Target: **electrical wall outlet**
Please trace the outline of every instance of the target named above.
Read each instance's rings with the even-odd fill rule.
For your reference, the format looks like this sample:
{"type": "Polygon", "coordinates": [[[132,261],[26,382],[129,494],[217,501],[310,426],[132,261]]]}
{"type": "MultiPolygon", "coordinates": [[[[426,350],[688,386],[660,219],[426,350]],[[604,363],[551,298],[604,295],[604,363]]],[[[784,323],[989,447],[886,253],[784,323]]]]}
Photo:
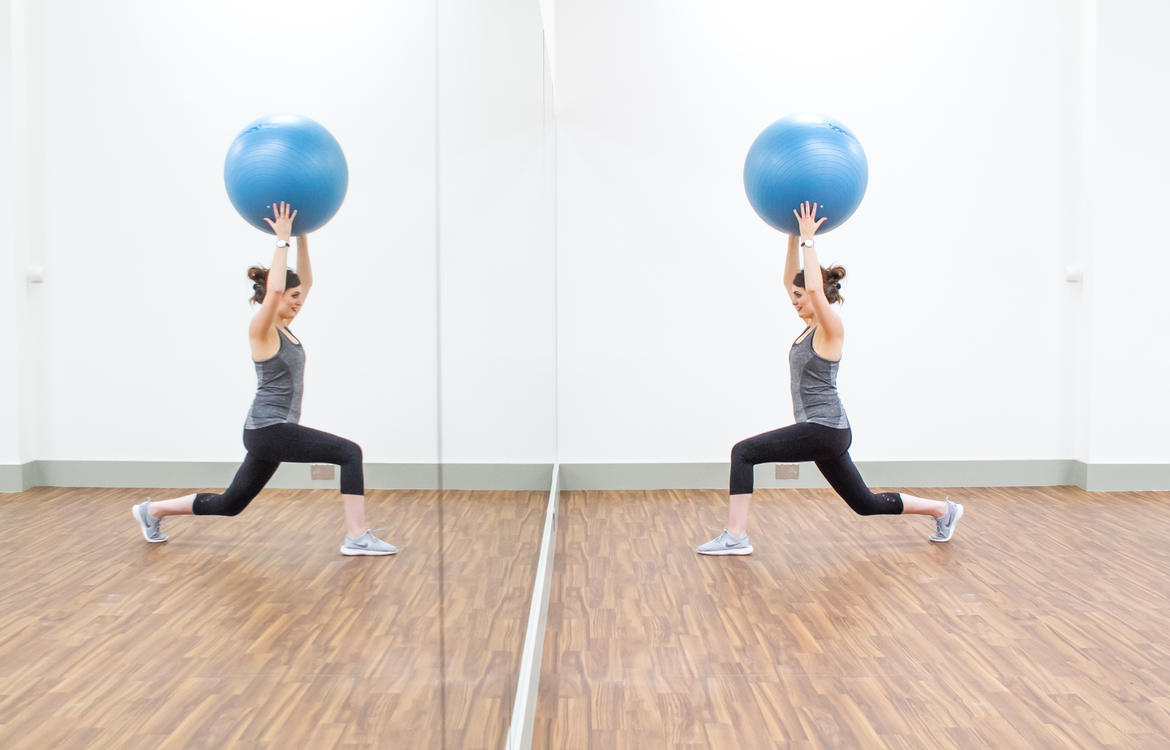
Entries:
{"type": "Polygon", "coordinates": [[[334,479],[335,471],[335,467],[332,465],[311,465],[311,480],[330,480],[334,479]]]}
{"type": "Polygon", "coordinates": [[[779,479],[794,480],[799,478],[799,464],[777,464],[775,467],[775,478],[779,479]]]}

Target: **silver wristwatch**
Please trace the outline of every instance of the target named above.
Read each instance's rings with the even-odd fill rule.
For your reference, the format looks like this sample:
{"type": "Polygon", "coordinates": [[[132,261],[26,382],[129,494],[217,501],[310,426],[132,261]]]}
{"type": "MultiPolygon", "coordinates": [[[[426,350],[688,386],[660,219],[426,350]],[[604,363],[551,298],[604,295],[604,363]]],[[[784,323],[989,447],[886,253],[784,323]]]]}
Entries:
{"type": "Polygon", "coordinates": [[[800,247],[805,248],[810,248],[815,246],[815,240],[812,238],[805,240],[801,240],[800,247]]]}
{"type": "Polygon", "coordinates": [[[292,244],[288,241],[284,240],[277,240],[276,245],[279,248],[289,248],[292,244]]]}

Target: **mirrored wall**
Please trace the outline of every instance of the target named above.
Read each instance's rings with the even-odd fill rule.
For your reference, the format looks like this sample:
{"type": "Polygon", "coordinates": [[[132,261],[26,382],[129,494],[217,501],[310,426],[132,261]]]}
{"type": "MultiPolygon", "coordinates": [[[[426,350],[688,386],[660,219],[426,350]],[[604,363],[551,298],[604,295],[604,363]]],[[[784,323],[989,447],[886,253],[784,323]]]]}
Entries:
{"type": "MultiPolygon", "coordinates": [[[[0,384],[0,530],[12,536],[0,573],[0,600],[17,603],[5,613],[36,627],[0,632],[0,693],[16,697],[23,709],[0,733],[42,746],[160,743],[387,746],[408,735],[412,747],[499,747],[508,731],[556,447],[555,130],[540,11],[536,0],[487,4],[448,0],[417,2],[135,2],[98,6],[76,0],[0,1],[2,128],[3,373],[0,384]],[[301,424],[352,440],[363,448],[366,525],[400,551],[387,558],[339,556],[347,524],[334,467],[286,462],[238,516],[164,518],[165,544],[144,541],[128,511],[136,503],[224,492],[246,456],[240,434],[258,383],[249,345],[252,285],[246,270],[274,262],[274,239],[243,222],[226,197],[223,168],[227,147],[245,124],[270,113],[294,113],[317,120],[340,142],[348,165],[348,190],[338,215],[307,238],[313,291],[288,327],[306,352],[301,424]],[[21,543],[51,527],[66,551],[50,560],[21,543]]],[[[288,263],[307,271],[294,246],[288,263]]]]}

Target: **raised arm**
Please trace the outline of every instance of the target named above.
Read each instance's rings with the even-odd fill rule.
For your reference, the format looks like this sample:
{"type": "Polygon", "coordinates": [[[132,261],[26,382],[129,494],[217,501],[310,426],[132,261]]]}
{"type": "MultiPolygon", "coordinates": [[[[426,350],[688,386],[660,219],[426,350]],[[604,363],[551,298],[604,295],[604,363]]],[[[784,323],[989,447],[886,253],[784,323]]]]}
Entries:
{"type": "Polygon", "coordinates": [[[792,284],[797,274],[800,270],[799,253],[799,238],[794,235],[788,235],[787,248],[784,276],[784,284],[786,290],[792,284]]]}
{"type": "Polygon", "coordinates": [[[309,255],[307,235],[299,235],[296,237],[297,243],[297,262],[296,271],[301,282],[302,294],[306,296],[313,282],[313,279],[309,255]]]}
{"type": "Polygon", "coordinates": [[[278,245],[275,250],[273,260],[267,275],[265,296],[250,325],[250,337],[255,343],[267,339],[270,331],[274,328],[281,299],[285,290],[288,249],[292,224],[297,212],[286,203],[282,202],[273,206],[274,219],[264,218],[275,232],[278,245]]]}
{"type": "Polygon", "coordinates": [[[820,263],[816,253],[814,237],[816,231],[827,218],[816,218],[817,204],[804,202],[799,213],[794,210],[800,227],[800,246],[802,250],[804,269],[805,292],[817,315],[818,320],[826,335],[835,339],[843,336],[843,324],[824,293],[823,280],[820,263]]]}

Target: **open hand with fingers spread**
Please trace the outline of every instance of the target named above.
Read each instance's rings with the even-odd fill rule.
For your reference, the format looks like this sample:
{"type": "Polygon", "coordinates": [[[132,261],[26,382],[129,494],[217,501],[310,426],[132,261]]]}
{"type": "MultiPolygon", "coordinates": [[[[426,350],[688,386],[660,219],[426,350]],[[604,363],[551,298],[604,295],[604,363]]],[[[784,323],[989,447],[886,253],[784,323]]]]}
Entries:
{"type": "Polygon", "coordinates": [[[800,211],[792,210],[798,221],[800,237],[803,239],[811,239],[822,224],[826,221],[826,217],[822,217],[818,220],[816,216],[818,206],[815,202],[810,205],[807,200],[800,207],[800,211]]]}
{"type": "Polygon", "coordinates": [[[292,209],[290,205],[283,201],[278,204],[273,204],[273,209],[274,219],[264,218],[264,220],[272,229],[279,240],[288,241],[291,235],[292,223],[296,216],[297,211],[292,209]]]}

